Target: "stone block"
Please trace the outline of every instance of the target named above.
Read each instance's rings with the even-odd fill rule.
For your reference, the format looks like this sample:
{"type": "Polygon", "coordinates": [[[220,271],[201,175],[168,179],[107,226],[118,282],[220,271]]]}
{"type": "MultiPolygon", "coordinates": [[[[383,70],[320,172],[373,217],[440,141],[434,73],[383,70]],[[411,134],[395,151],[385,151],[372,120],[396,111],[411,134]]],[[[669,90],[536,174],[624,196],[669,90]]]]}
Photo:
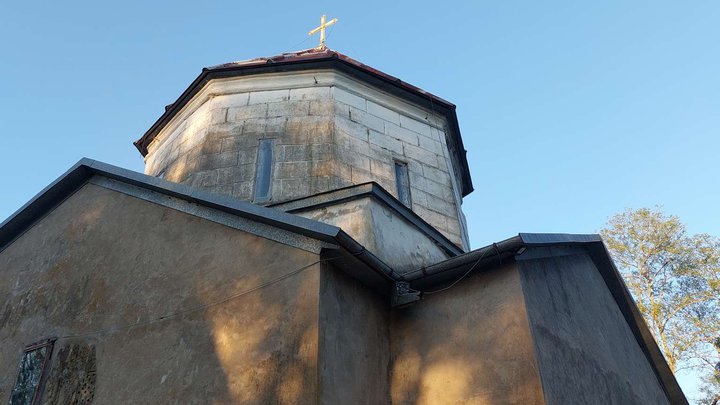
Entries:
{"type": "Polygon", "coordinates": [[[318,193],[328,191],[332,189],[333,176],[328,175],[326,176],[313,176],[311,179],[311,193],[318,193]]]}
{"type": "Polygon", "coordinates": [[[281,145],[281,152],[278,157],[279,162],[280,161],[288,162],[307,161],[311,160],[312,156],[312,150],[311,145],[306,144],[304,145],[281,145]]]}
{"type": "Polygon", "coordinates": [[[203,155],[216,154],[222,152],[222,139],[213,137],[213,138],[208,137],[203,143],[199,145],[199,153],[203,155]]]}
{"type": "Polygon", "coordinates": [[[306,178],[310,177],[310,162],[304,161],[302,162],[279,162],[275,163],[274,177],[277,179],[287,179],[306,178]]]}
{"type": "Polygon", "coordinates": [[[264,131],[266,135],[273,134],[281,133],[285,132],[288,118],[284,117],[278,117],[274,118],[270,118],[266,119],[265,124],[265,129],[264,131]]]}
{"type": "Polygon", "coordinates": [[[436,138],[437,130],[428,124],[417,120],[417,119],[409,117],[404,115],[400,115],[400,126],[430,138],[436,138]]]}
{"type": "Polygon", "coordinates": [[[380,185],[383,189],[389,192],[394,196],[397,198],[397,187],[395,182],[394,179],[389,179],[382,177],[379,178],[374,178],[373,182],[374,181],[380,185]]]}
{"type": "Polygon", "coordinates": [[[421,190],[423,190],[427,187],[426,184],[426,179],[423,175],[422,173],[419,173],[415,171],[410,171],[409,169],[409,179],[411,187],[417,188],[421,190]]]}
{"type": "Polygon", "coordinates": [[[242,120],[241,122],[225,123],[214,125],[208,128],[207,136],[210,138],[223,138],[241,135],[243,129],[243,125],[242,120]]]}
{"type": "Polygon", "coordinates": [[[333,144],[311,144],[311,157],[313,161],[321,161],[328,160],[332,159],[333,155],[333,144]]]}
{"type": "Polygon", "coordinates": [[[390,122],[399,126],[400,124],[399,114],[396,112],[378,104],[368,100],[367,103],[367,112],[378,117],[379,117],[388,122],[390,122]]]}
{"type": "Polygon", "coordinates": [[[248,200],[248,201],[252,200],[254,182],[250,181],[251,182],[242,182],[233,184],[232,192],[232,196],[239,199],[244,200],[248,200]]]}
{"type": "Polygon", "coordinates": [[[372,156],[370,144],[365,140],[352,137],[349,137],[349,149],[356,153],[370,157],[372,156]]]}
{"type": "Polygon", "coordinates": [[[306,196],[310,193],[310,183],[309,179],[301,178],[303,179],[285,179],[279,180],[279,185],[280,187],[279,194],[282,200],[291,199],[306,196]]]}
{"type": "Polygon", "coordinates": [[[351,106],[348,105],[344,103],[334,100],[333,102],[334,108],[334,112],[335,116],[341,117],[349,119],[350,117],[349,113],[351,106]]]}
{"type": "Polygon", "coordinates": [[[219,185],[209,188],[208,191],[213,192],[211,193],[229,196],[232,196],[233,188],[233,184],[225,184],[223,185],[219,185]]]}
{"type": "Polygon", "coordinates": [[[235,93],[233,94],[228,94],[216,96],[213,100],[213,105],[227,107],[233,107],[244,106],[248,104],[249,97],[249,93],[235,93]]]}
{"type": "Polygon", "coordinates": [[[238,161],[238,152],[224,152],[220,153],[216,153],[204,155],[200,155],[197,159],[197,166],[196,170],[210,170],[225,167],[236,166],[238,161]]]}
{"type": "Polygon", "coordinates": [[[309,100],[330,99],[330,87],[309,87],[311,88],[306,88],[290,89],[289,94],[290,100],[309,100]]]}
{"type": "Polygon", "coordinates": [[[352,167],[364,170],[370,172],[370,158],[366,156],[359,154],[352,150],[341,147],[336,147],[335,155],[338,162],[346,164],[352,167]]]}
{"type": "Polygon", "coordinates": [[[437,155],[443,155],[443,146],[438,142],[427,137],[423,136],[418,136],[419,144],[420,147],[433,153],[437,155]]]}
{"type": "Polygon", "coordinates": [[[179,183],[187,179],[188,173],[185,162],[185,157],[183,157],[178,159],[166,167],[165,172],[164,178],[169,181],[179,183]]]}
{"type": "Polygon", "coordinates": [[[411,183],[411,200],[413,204],[416,204],[424,206],[428,206],[427,197],[427,193],[424,192],[417,188],[413,187],[412,181],[411,183]]]}
{"type": "Polygon", "coordinates": [[[352,121],[360,124],[375,131],[384,132],[384,121],[380,118],[370,114],[362,110],[358,109],[354,107],[349,107],[348,118],[352,121]]]}
{"type": "Polygon", "coordinates": [[[268,103],[274,102],[285,101],[289,100],[289,89],[283,89],[281,90],[271,90],[267,91],[251,92],[249,98],[248,104],[250,105],[268,103]]]}
{"type": "Polygon", "coordinates": [[[385,125],[384,131],[387,136],[397,139],[407,144],[415,146],[419,146],[419,141],[418,139],[419,135],[409,130],[392,123],[386,122],[385,125]]]}
{"type": "Polygon", "coordinates": [[[314,137],[319,137],[332,135],[333,129],[333,123],[334,121],[332,117],[318,116],[307,116],[303,117],[289,117],[286,123],[286,132],[307,135],[311,135],[314,137]]]}
{"type": "Polygon", "coordinates": [[[313,162],[311,166],[311,176],[317,177],[321,177],[337,175],[336,170],[337,165],[336,162],[328,160],[328,161],[317,162],[313,162]]]}
{"type": "Polygon", "coordinates": [[[204,189],[209,189],[209,188],[217,185],[218,175],[217,170],[212,170],[208,171],[203,171],[192,173],[188,178],[188,183],[193,187],[204,189]]]}
{"type": "Polygon", "coordinates": [[[250,148],[243,148],[238,151],[238,165],[249,164],[256,164],[257,158],[257,148],[258,142],[257,140],[253,140],[254,147],[250,148]]]}
{"type": "Polygon", "coordinates": [[[431,152],[413,145],[403,144],[404,154],[407,158],[412,159],[430,166],[438,167],[439,163],[436,155],[431,152]]]}
{"type": "Polygon", "coordinates": [[[269,103],[267,115],[269,117],[279,117],[302,116],[308,115],[310,103],[309,101],[288,101],[284,102],[279,102],[269,103]]]}
{"type": "Polygon", "coordinates": [[[413,204],[413,211],[431,225],[437,229],[442,230],[447,230],[447,219],[445,215],[439,213],[422,206],[419,204],[413,204]]]}
{"type": "Polygon", "coordinates": [[[314,100],[309,102],[309,114],[315,116],[332,116],[334,113],[335,107],[334,109],[334,104],[332,101],[322,100],[314,100]]]}
{"type": "Polygon", "coordinates": [[[262,118],[260,119],[248,119],[243,122],[243,135],[259,136],[264,136],[266,131],[265,130],[266,118],[262,118]]]}
{"type": "Polygon", "coordinates": [[[254,118],[264,118],[267,116],[267,112],[268,108],[267,104],[260,104],[258,105],[253,105],[243,106],[228,108],[227,117],[227,122],[238,122],[254,118]]]}
{"type": "Polygon", "coordinates": [[[213,125],[222,123],[226,122],[228,110],[228,108],[219,108],[211,110],[210,120],[210,124],[213,125]]]}
{"type": "Polygon", "coordinates": [[[371,130],[369,133],[369,141],[371,144],[387,150],[393,153],[398,155],[402,155],[403,151],[402,142],[383,133],[371,130]]]}
{"type": "Polygon", "coordinates": [[[459,240],[460,236],[461,230],[460,224],[458,220],[454,218],[447,218],[446,221],[447,221],[448,231],[458,238],[459,240]]]}
{"type": "Polygon", "coordinates": [[[426,178],[424,190],[425,191],[430,194],[441,198],[447,201],[454,201],[454,197],[452,193],[452,189],[449,187],[426,178]]]}
{"type": "Polygon", "coordinates": [[[253,180],[255,173],[255,164],[245,164],[245,165],[223,168],[218,169],[218,178],[217,185],[223,185],[234,184],[234,183],[253,180]]]}
{"type": "Polygon", "coordinates": [[[222,138],[221,141],[222,145],[221,150],[223,152],[237,151],[256,146],[258,140],[254,137],[244,136],[242,134],[238,134],[233,136],[222,138]]]}
{"type": "Polygon", "coordinates": [[[387,162],[375,159],[370,159],[370,170],[373,175],[377,177],[383,177],[387,179],[395,180],[395,169],[394,165],[388,164],[387,162]]]}
{"type": "Polygon", "coordinates": [[[332,97],[336,100],[359,109],[363,110],[367,110],[366,101],[365,99],[361,97],[346,91],[337,87],[332,87],[332,97]]]}
{"type": "Polygon", "coordinates": [[[344,185],[351,185],[352,171],[352,167],[348,164],[337,160],[333,162],[333,174],[344,181],[350,182],[350,183],[344,185]]]}
{"type": "Polygon", "coordinates": [[[359,184],[374,181],[374,177],[370,171],[361,169],[352,166],[351,171],[351,180],[353,184],[359,184]]]}
{"type": "Polygon", "coordinates": [[[449,217],[456,217],[456,209],[454,203],[443,198],[440,198],[429,192],[426,196],[427,205],[424,206],[435,211],[443,213],[449,217]]]}
{"type": "Polygon", "coordinates": [[[300,132],[302,133],[287,131],[284,133],[278,134],[279,144],[286,145],[304,145],[313,142],[309,138],[311,137],[306,133],[300,132]]]}
{"type": "Polygon", "coordinates": [[[351,136],[368,142],[368,129],[362,125],[345,118],[335,116],[335,128],[336,132],[343,132],[351,136]]]}
{"type": "Polygon", "coordinates": [[[449,173],[441,169],[437,168],[427,165],[422,165],[423,171],[423,176],[435,182],[443,185],[448,187],[452,186],[449,173]]]}

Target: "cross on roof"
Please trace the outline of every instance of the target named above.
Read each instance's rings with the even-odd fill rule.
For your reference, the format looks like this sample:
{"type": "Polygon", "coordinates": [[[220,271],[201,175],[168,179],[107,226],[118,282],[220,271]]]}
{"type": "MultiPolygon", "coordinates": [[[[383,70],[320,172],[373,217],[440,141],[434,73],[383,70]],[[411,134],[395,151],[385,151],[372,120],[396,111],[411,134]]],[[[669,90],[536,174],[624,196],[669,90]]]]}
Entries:
{"type": "Polygon", "coordinates": [[[325,47],[324,43],[326,38],[325,31],[326,27],[334,24],[337,22],[337,18],[333,18],[333,19],[326,23],[326,16],[322,14],[320,26],[310,31],[309,34],[310,36],[320,31],[320,43],[318,47],[319,49],[325,47]]]}

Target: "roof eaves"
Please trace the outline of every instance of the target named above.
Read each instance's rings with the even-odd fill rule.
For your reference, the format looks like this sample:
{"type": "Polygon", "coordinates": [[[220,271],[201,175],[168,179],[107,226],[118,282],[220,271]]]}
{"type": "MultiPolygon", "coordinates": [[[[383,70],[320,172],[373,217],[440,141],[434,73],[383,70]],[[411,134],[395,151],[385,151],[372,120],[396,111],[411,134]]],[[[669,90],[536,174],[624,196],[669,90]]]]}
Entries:
{"type": "Polygon", "coordinates": [[[339,228],[320,222],[245,202],[228,197],[213,194],[181,184],[174,183],[90,159],[83,158],[65,173],[45,188],[3,222],[0,226],[0,251],[21,234],[30,226],[74,192],[93,175],[99,175],[209,207],[314,238],[323,241],[334,242],[341,232],[339,228]]]}
{"type": "Polygon", "coordinates": [[[280,59],[264,58],[242,62],[235,62],[202,69],[200,74],[179,97],[176,101],[168,106],[163,113],[155,122],[134,144],[143,156],[147,155],[149,145],[160,130],[165,125],[197,94],[208,81],[217,78],[229,77],[276,71],[286,71],[305,67],[330,69],[334,67],[344,67],[340,70],[350,74],[356,73],[356,77],[363,79],[364,75],[374,80],[374,84],[399,96],[416,103],[428,104],[429,108],[446,116],[453,135],[449,141],[451,147],[458,158],[463,181],[462,186],[462,195],[466,196],[474,190],[471,178],[465,150],[458,123],[455,105],[441,98],[392,76],[357,61],[338,52],[321,52],[301,57],[289,57],[280,59]]]}

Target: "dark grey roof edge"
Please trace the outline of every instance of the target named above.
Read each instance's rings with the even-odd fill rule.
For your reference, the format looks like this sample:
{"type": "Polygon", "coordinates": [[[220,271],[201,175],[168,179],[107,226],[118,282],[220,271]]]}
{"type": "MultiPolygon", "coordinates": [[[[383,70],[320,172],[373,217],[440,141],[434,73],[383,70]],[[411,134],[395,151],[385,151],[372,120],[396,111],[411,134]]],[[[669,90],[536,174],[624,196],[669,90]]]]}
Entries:
{"type": "Polygon", "coordinates": [[[535,248],[549,246],[581,246],[585,248],[598,269],[604,281],[625,319],[641,349],[651,365],[659,383],[672,404],[685,405],[688,401],[660,350],[645,321],[614,263],[600,235],[594,234],[558,234],[520,233],[518,236],[504,240],[430,266],[408,273],[404,273],[401,277],[415,288],[421,289],[440,284],[447,284],[457,279],[468,271],[469,266],[476,266],[475,271],[487,270],[503,263],[507,260],[515,260],[516,255],[521,255],[524,248],[535,248]]]}
{"type": "Polygon", "coordinates": [[[143,188],[256,221],[323,241],[339,245],[371,269],[371,273],[360,273],[369,279],[365,281],[375,286],[385,283],[397,276],[395,271],[339,228],[328,224],[283,212],[279,210],[260,206],[228,197],[214,194],[184,185],[171,182],[87,158],[83,158],[0,224],[0,252],[26,230],[78,189],[93,176],[97,175],[143,188]]]}
{"type": "Polygon", "coordinates": [[[83,158],[65,173],[45,188],[0,225],[0,250],[46,212],[54,207],[93,175],[99,175],[189,201],[298,233],[323,241],[334,242],[342,230],[331,225],[223,196],[217,195],[180,184],[173,183],[157,178],[90,159],[83,158]]]}
{"type": "Polygon", "coordinates": [[[319,208],[365,197],[369,197],[374,199],[387,207],[414,226],[431,239],[439,247],[452,256],[462,255],[464,252],[439,231],[402,203],[380,185],[373,181],[349,186],[305,197],[273,204],[268,206],[279,208],[291,213],[296,213],[305,210],[319,208]]]}

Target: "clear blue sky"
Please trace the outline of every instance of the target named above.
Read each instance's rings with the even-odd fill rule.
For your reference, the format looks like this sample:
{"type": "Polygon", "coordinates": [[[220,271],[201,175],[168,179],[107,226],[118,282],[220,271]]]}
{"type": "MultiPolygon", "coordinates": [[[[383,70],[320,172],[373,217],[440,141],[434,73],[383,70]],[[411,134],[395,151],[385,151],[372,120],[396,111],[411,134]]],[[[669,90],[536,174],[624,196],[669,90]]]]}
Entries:
{"type": "Polygon", "coordinates": [[[316,26],[321,14],[340,18],[327,39],[330,47],[456,103],[476,191],[464,200],[473,248],[525,232],[597,233],[609,216],[626,208],[659,205],[682,219],[692,233],[720,234],[720,1],[632,1],[575,2],[571,1],[477,1],[469,2],[367,1],[341,2],[143,1],[128,0],[121,2],[0,2],[0,220],[4,219],[83,156],[139,171],[144,167],[141,156],[132,145],[205,66],[311,47],[316,39],[306,40],[308,30],[316,26]]]}

